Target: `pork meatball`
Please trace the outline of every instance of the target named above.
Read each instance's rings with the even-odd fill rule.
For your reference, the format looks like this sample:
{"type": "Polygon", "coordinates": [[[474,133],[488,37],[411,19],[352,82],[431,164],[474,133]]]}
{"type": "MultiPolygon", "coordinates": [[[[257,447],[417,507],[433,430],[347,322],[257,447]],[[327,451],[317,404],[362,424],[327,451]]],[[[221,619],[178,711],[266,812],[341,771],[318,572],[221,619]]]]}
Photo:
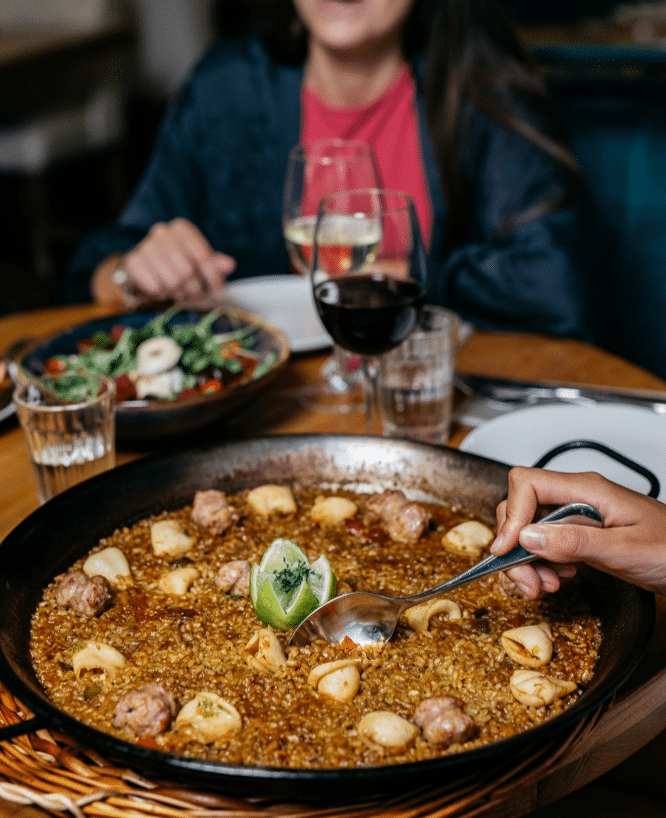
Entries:
{"type": "Polygon", "coordinates": [[[198,525],[216,534],[222,534],[239,519],[237,510],[229,503],[225,492],[211,489],[197,492],[194,497],[192,513],[192,520],[198,525]]]}
{"type": "Polygon", "coordinates": [[[117,728],[127,728],[138,737],[145,736],[156,736],[164,732],[169,728],[176,712],[176,704],[172,694],[156,683],[148,683],[140,687],[129,691],[120,698],[115,707],[113,725],[117,728]]]}
{"type": "Polygon", "coordinates": [[[222,591],[235,596],[249,596],[249,585],[251,569],[250,561],[244,560],[232,560],[222,565],[218,572],[213,579],[215,586],[222,591]]]}
{"type": "Polygon", "coordinates": [[[86,619],[92,619],[103,611],[111,597],[109,581],[101,575],[87,576],[83,571],[76,569],[68,572],[58,584],[56,588],[55,599],[59,607],[72,610],[79,616],[86,619]]]}
{"type": "Polygon", "coordinates": [[[454,744],[462,743],[474,737],[477,732],[477,727],[474,721],[462,708],[455,698],[449,696],[423,700],[417,707],[414,714],[414,721],[421,728],[423,735],[428,742],[444,749],[454,744]]]}
{"type": "Polygon", "coordinates": [[[366,520],[379,520],[384,526],[390,538],[397,542],[410,544],[416,542],[430,523],[431,517],[427,509],[417,502],[409,501],[400,490],[389,490],[370,498],[367,504],[366,520]]]}

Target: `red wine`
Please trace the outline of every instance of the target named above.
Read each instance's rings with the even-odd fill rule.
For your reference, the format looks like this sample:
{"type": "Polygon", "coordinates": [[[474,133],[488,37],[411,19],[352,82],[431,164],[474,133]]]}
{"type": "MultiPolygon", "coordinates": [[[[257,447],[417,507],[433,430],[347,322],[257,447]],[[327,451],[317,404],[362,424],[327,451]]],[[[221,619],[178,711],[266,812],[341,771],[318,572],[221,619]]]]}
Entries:
{"type": "Polygon", "coordinates": [[[376,274],[368,274],[324,281],[315,287],[314,296],[320,316],[327,330],[337,344],[343,348],[358,354],[371,355],[381,354],[400,344],[413,330],[425,298],[424,289],[412,280],[396,279],[376,274]]]}

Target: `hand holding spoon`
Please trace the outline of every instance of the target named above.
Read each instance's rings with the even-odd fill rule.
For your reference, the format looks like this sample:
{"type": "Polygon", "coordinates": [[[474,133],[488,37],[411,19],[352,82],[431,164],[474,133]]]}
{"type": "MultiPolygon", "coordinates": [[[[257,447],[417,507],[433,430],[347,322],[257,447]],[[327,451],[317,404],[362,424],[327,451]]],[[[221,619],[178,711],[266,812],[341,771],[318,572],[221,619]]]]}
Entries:
{"type": "MultiPolygon", "coordinates": [[[[390,639],[403,612],[412,606],[446,594],[453,589],[494,573],[536,560],[537,556],[518,545],[505,555],[499,556],[490,555],[460,574],[432,589],[407,597],[394,597],[362,591],[336,596],[318,608],[299,624],[289,640],[289,644],[303,645],[315,638],[322,638],[329,642],[337,643],[348,637],[356,644],[363,645],[386,642],[390,639]]],[[[539,524],[575,524],[602,527],[603,521],[597,509],[590,505],[582,503],[572,503],[561,507],[539,520],[539,524]]]]}

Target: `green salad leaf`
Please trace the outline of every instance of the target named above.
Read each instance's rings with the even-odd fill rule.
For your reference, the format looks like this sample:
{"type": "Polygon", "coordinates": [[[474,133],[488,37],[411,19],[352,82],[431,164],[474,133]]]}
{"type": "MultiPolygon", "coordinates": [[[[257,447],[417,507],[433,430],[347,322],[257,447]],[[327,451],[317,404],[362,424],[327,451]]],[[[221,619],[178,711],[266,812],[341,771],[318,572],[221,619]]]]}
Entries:
{"type": "MultiPolygon", "coordinates": [[[[144,326],[138,328],[126,327],[115,344],[107,332],[98,332],[91,338],[93,346],[73,356],[56,356],[66,365],[68,370],[84,370],[114,378],[134,372],[137,368],[137,350],[142,343],[150,339],[169,336],[183,351],[178,364],[183,373],[183,388],[194,387],[197,383],[197,376],[208,368],[227,371],[233,374],[242,373],[245,363],[236,356],[238,348],[251,350],[255,343],[260,324],[248,325],[230,318],[233,328],[228,332],[216,334],[213,330],[215,323],[223,313],[218,309],[210,311],[195,324],[171,323],[181,310],[177,305],[149,319],[144,326]],[[231,342],[236,342],[233,349],[228,348],[231,342]]],[[[265,360],[260,361],[251,377],[258,377],[270,369],[278,354],[274,350],[265,360]]]]}

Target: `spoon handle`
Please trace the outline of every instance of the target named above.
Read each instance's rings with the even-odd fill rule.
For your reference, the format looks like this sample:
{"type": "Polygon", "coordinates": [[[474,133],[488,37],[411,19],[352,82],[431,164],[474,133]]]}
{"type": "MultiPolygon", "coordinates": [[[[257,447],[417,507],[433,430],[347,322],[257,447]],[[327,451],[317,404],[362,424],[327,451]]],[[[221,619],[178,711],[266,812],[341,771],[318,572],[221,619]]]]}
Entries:
{"type": "MultiPolygon", "coordinates": [[[[455,588],[497,572],[531,562],[540,558],[518,545],[502,556],[490,555],[472,566],[468,569],[444,583],[430,590],[402,599],[405,604],[403,611],[415,604],[437,597],[455,588]]],[[[603,520],[598,510],[589,504],[581,503],[571,503],[557,509],[539,520],[538,524],[566,524],[587,525],[597,527],[603,527],[603,520]]]]}

